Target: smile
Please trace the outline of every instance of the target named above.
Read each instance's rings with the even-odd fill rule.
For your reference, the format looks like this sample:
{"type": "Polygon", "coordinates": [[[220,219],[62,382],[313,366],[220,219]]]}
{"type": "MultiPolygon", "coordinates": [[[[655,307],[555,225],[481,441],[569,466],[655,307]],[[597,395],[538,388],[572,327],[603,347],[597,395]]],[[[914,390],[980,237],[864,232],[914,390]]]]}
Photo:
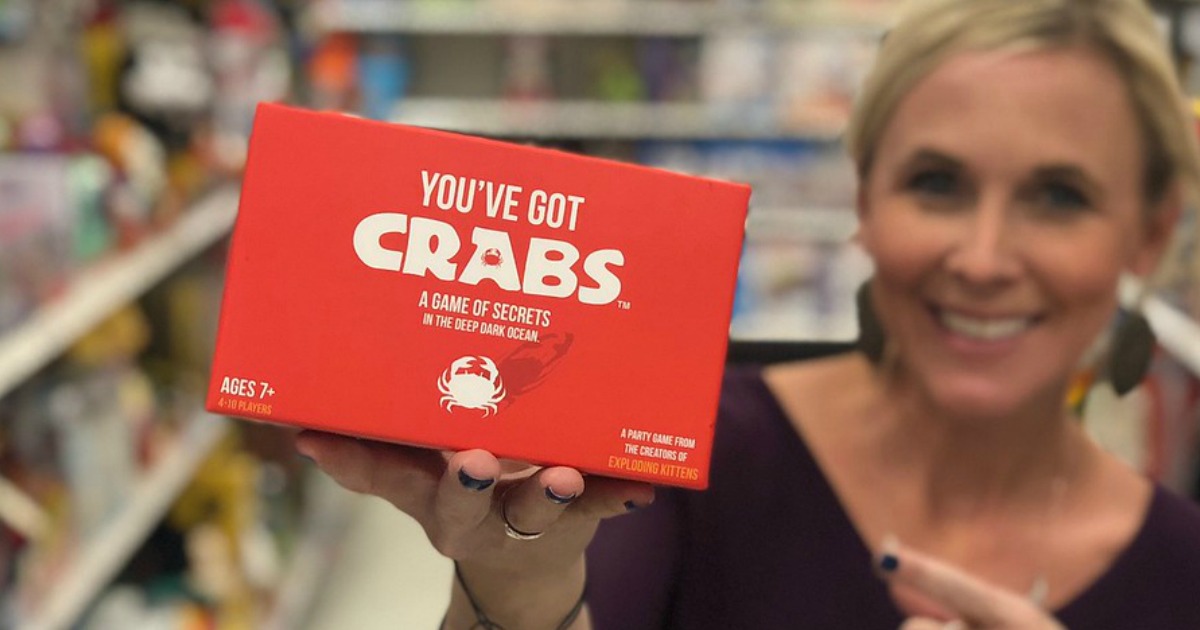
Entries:
{"type": "Polygon", "coordinates": [[[1030,317],[982,318],[968,316],[939,309],[937,313],[940,322],[945,328],[954,333],[968,338],[986,341],[996,341],[1014,337],[1024,332],[1036,323],[1036,318],[1030,317]]]}

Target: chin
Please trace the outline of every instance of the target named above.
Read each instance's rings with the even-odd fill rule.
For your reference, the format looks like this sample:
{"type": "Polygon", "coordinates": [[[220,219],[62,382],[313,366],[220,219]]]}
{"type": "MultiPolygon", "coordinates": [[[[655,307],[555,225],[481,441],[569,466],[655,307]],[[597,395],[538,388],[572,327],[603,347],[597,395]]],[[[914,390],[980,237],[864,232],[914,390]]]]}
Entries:
{"type": "Polygon", "coordinates": [[[1001,379],[977,377],[973,378],[962,375],[955,375],[927,384],[927,390],[933,405],[950,417],[983,421],[1000,420],[1020,413],[1029,406],[1035,397],[1032,392],[1022,391],[1001,379]]]}

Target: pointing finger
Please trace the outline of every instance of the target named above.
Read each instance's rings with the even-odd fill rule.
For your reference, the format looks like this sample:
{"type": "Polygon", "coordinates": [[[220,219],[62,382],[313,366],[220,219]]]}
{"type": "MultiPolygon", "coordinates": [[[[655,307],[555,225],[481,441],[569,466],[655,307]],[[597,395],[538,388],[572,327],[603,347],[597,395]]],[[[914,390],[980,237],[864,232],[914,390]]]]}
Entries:
{"type": "Polygon", "coordinates": [[[899,630],[950,630],[949,624],[926,617],[914,617],[905,621],[899,630]]]}
{"type": "Polygon", "coordinates": [[[580,517],[598,520],[619,515],[649,506],[654,500],[654,487],[648,483],[601,477],[590,477],[586,480],[587,492],[573,503],[569,513],[580,517]]]}
{"type": "Polygon", "coordinates": [[[1030,621],[1049,622],[1048,618],[1030,601],[1008,591],[988,584],[956,568],[910,548],[897,545],[880,557],[880,566],[889,581],[912,588],[945,607],[958,616],[976,626],[1005,628],[1014,627],[1054,627],[1040,623],[1029,625],[1030,621]]]}

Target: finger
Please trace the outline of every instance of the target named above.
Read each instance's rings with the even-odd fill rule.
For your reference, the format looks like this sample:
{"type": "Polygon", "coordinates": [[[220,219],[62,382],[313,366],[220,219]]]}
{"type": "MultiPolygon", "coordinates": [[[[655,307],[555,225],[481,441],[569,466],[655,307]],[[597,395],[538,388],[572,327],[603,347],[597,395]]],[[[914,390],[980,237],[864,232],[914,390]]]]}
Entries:
{"type": "Polygon", "coordinates": [[[354,492],[370,494],[384,498],[403,511],[413,514],[430,499],[445,468],[444,458],[435,451],[400,445],[377,442],[322,432],[304,431],[296,436],[295,443],[297,451],[311,459],[341,486],[354,492]]]}
{"type": "Polygon", "coordinates": [[[585,480],[587,492],[574,502],[569,511],[572,515],[595,520],[613,517],[647,507],[654,502],[654,487],[647,483],[603,477],[589,477],[585,480]]]}
{"type": "Polygon", "coordinates": [[[937,602],[959,616],[973,623],[988,626],[1003,626],[1017,619],[1027,618],[1031,604],[1023,598],[973,577],[954,567],[907,547],[896,545],[882,557],[880,563],[886,577],[895,584],[909,587],[937,602]]]}
{"type": "Polygon", "coordinates": [[[926,617],[913,617],[905,621],[900,628],[900,630],[951,630],[952,626],[950,624],[926,617]]]}
{"type": "Polygon", "coordinates": [[[442,476],[434,502],[434,520],[436,527],[429,530],[431,541],[439,552],[450,558],[459,559],[470,550],[474,531],[490,514],[496,482],[501,473],[501,464],[492,454],[482,450],[473,450],[457,453],[450,457],[445,472],[442,476]]]}
{"type": "Polygon", "coordinates": [[[567,507],[584,492],[584,482],[582,476],[577,470],[565,467],[552,467],[541,470],[524,481],[510,487],[500,504],[500,508],[509,525],[520,532],[532,534],[546,531],[561,515],[567,507]]]}

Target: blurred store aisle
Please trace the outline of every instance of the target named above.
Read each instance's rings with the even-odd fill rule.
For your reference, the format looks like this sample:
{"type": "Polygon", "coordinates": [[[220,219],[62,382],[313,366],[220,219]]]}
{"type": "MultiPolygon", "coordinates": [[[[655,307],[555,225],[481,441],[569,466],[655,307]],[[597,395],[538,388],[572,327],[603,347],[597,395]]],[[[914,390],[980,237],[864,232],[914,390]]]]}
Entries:
{"type": "Polygon", "coordinates": [[[353,503],[356,513],[323,587],[317,595],[305,630],[360,630],[435,629],[440,622],[448,600],[448,586],[452,573],[452,565],[432,549],[417,523],[381,499],[363,497],[353,503]]]}

